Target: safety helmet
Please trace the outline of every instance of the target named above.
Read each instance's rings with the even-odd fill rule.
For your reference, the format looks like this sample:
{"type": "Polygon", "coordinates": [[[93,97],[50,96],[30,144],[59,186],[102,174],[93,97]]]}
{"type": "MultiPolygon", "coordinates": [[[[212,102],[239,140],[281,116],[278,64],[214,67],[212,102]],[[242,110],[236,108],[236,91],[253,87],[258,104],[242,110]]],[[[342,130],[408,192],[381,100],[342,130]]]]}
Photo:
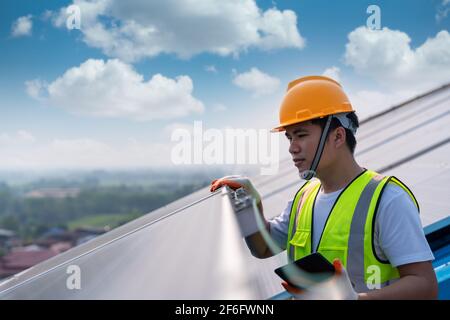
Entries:
{"type": "Polygon", "coordinates": [[[332,79],[324,76],[307,76],[295,80],[289,83],[286,94],[281,104],[279,117],[280,121],[280,125],[271,130],[277,132],[284,131],[287,126],[318,118],[327,118],[319,140],[313,160],[309,169],[299,173],[302,179],[309,180],[316,176],[316,171],[320,161],[330,127],[333,118],[337,118],[342,126],[348,129],[355,135],[357,127],[347,116],[349,113],[354,111],[350,102],[339,83],[332,79]]]}
{"type": "MultiPolygon", "coordinates": [[[[306,76],[290,82],[287,89],[287,92],[281,104],[279,115],[280,124],[271,131],[276,132],[285,131],[285,127],[294,124],[317,118],[322,118],[331,115],[342,113],[348,113],[354,111],[350,102],[339,83],[332,79],[324,76],[306,76]]],[[[341,123],[345,128],[347,123],[344,119],[341,123]]]]}

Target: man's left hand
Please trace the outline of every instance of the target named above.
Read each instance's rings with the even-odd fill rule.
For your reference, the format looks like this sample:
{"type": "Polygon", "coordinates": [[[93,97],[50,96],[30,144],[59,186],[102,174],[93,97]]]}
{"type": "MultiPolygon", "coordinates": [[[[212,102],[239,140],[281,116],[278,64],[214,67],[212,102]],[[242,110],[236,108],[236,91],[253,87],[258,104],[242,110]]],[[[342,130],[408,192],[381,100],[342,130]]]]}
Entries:
{"type": "Polygon", "coordinates": [[[296,299],[303,300],[358,300],[358,293],[354,290],[345,268],[339,259],[335,259],[333,262],[336,272],[330,279],[313,286],[306,289],[300,289],[293,287],[285,282],[281,282],[282,286],[296,299]]]}

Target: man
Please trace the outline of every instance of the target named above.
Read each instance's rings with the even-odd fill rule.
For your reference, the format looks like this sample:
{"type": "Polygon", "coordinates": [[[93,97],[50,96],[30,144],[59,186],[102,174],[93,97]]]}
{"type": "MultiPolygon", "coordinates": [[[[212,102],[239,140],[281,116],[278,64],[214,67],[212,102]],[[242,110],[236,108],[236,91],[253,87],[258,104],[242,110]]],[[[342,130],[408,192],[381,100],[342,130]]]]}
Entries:
{"type": "MultiPolygon", "coordinates": [[[[344,298],[375,299],[433,299],[437,297],[437,281],[431,262],[434,258],[424,235],[419,216],[418,205],[412,193],[401,181],[394,177],[384,177],[375,172],[359,166],[354,157],[356,141],[354,136],[359,125],[357,116],[340,84],[329,78],[321,76],[308,76],[290,82],[280,109],[280,125],[273,131],[284,132],[290,143],[289,151],[301,177],[307,181],[279,216],[265,223],[266,229],[279,246],[286,249],[290,262],[318,251],[336,266],[337,274],[329,283],[346,283],[349,290],[344,298]]],[[[256,198],[263,218],[261,198],[247,177],[229,176],[213,181],[211,192],[226,184],[234,189],[243,187],[256,198]]],[[[259,231],[246,239],[253,256],[264,258],[274,255],[259,231]]],[[[299,297],[321,297],[297,290],[286,283],[282,283],[287,290],[299,297]]]]}

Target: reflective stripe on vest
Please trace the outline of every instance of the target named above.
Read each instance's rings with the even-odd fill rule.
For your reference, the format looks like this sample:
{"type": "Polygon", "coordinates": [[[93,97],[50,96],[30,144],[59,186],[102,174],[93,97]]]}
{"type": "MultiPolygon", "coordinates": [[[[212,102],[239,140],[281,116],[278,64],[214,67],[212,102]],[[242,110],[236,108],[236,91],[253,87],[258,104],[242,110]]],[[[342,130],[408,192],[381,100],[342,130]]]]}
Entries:
{"type": "MultiPolygon", "coordinates": [[[[376,213],[381,196],[387,183],[395,183],[408,193],[417,206],[417,202],[408,188],[395,177],[383,177],[372,171],[364,171],[345,188],[338,197],[325,224],[322,235],[318,245],[317,251],[321,252],[331,263],[334,258],[339,258],[347,269],[351,280],[355,285],[355,289],[360,293],[376,287],[382,286],[399,277],[398,270],[387,261],[382,261],[377,257],[373,244],[374,224],[376,213]],[[381,275],[378,280],[373,278],[370,273],[374,265],[378,267],[381,275]],[[376,286],[368,288],[367,283],[374,284],[376,286]]],[[[287,251],[289,260],[293,261],[313,252],[312,244],[313,218],[313,210],[315,199],[320,189],[320,180],[311,180],[297,192],[292,205],[288,232],[287,251]]]]}
{"type": "Polygon", "coordinates": [[[364,287],[360,287],[362,281],[355,281],[355,291],[360,292],[365,291],[367,286],[364,281],[365,276],[364,251],[364,245],[365,227],[370,204],[377,187],[383,178],[381,175],[375,175],[365,187],[359,199],[354,213],[352,219],[348,243],[347,264],[347,269],[350,279],[362,279],[363,281],[364,287]]]}

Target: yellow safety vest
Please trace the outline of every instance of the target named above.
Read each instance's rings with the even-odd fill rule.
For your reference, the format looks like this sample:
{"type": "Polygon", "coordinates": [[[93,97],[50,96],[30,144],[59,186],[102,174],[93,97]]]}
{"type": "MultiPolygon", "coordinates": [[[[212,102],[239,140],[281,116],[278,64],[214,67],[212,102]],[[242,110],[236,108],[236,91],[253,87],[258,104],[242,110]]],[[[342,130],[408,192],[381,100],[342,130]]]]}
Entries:
{"type": "MultiPolygon", "coordinates": [[[[346,268],[350,278],[357,292],[363,292],[386,285],[390,281],[399,277],[398,269],[386,261],[381,260],[376,254],[374,246],[374,239],[375,219],[380,198],[387,183],[395,183],[406,191],[419,209],[418,204],[413,194],[403,183],[393,176],[384,177],[373,171],[365,170],[346,186],[337,199],[333,206],[325,224],[317,249],[326,258],[331,262],[336,258],[340,259],[346,268]]],[[[294,261],[312,253],[312,246],[313,232],[320,232],[313,230],[313,210],[315,201],[321,186],[320,181],[316,179],[309,181],[301,187],[295,196],[291,209],[287,245],[288,260],[294,261]]]]}

